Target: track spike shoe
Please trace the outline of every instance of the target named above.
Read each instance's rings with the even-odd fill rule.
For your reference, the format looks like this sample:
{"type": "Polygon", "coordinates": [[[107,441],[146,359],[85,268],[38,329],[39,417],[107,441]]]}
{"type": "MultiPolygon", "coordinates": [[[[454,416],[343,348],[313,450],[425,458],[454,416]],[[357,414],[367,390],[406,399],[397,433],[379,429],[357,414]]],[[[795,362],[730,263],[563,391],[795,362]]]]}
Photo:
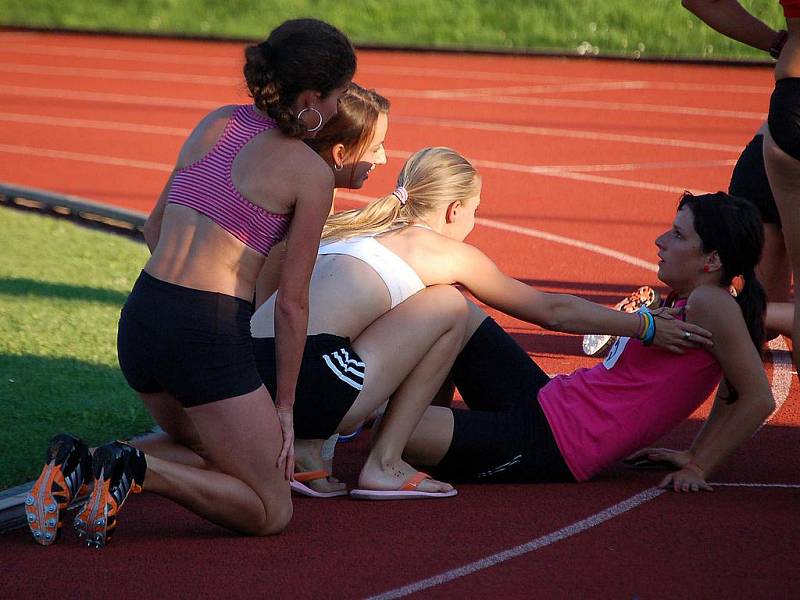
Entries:
{"type": "MultiPolygon", "coordinates": [[[[617,303],[613,308],[622,312],[633,313],[643,306],[649,309],[654,309],[662,306],[662,299],[660,294],[649,286],[642,286],[617,303]]],[[[582,348],[585,354],[589,356],[596,356],[607,350],[617,338],[615,336],[600,334],[588,334],[583,337],[582,348]]]]}
{"type": "Polygon", "coordinates": [[[84,539],[88,546],[100,548],[109,543],[116,527],[119,512],[130,493],[138,493],[142,491],[141,487],[146,471],[146,462],[144,453],[123,442],[116,441],[95,449],[92,459],[92,471],[94,479],[94,486],[91,495],[81,511],[75,518],[74,525],[80,537],[84,539]]]}
{"type": "Polygon", "coordinates": [[[46,464],[25,500],[26,519],[30,530],[36,542],[42,545],[50,545],[59,538],[67,509],[74,499],[87,493],[91,472],[91,459],[87,445],[80,438],[63,433],[53,437],[46,451],[46,464]]]}

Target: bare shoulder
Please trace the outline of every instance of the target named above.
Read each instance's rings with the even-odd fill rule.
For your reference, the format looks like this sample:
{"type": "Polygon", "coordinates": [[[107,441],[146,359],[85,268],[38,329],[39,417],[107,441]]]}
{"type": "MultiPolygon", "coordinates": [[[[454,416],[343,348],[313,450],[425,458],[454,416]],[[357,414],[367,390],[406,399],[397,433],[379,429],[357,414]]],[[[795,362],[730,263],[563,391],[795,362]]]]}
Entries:
{"type": "Polygon", "coordinates": [[[216,143],[222,134],[230,118],[238,106],[232,105],[226,105],[214,110],[203,117],[190,134],[180,151],[177,167],[181,168],[200,160],[216,143]]]}
{"type": "Polygon", "coordinates": [[[697,324],[716,334],[733,326],[743,326],[744,322],[740,309],[736,301],[727,290],[721,287],[704,285],[697,288],[690,294],[687,303],[686,315],[687,321],[697,324]]]}
{"type": "Polygon", "coordinates": [[[335,179],[331,167],[315,152],[301,140],[290,140],[296,143],[293,148],[293,163],[295,166],[295,172],[298,177],[301,185],[311,185],[315,187],[321,186],[333,188],[335,179]]]}
{"type": "Polygon", "coordinates": [[[403,235],[407,238],[406,251],[413,266],[428,285],[441,284],[463,283],[469,273],[479,266],[487,257],[476,247],[462,241],[456,240],[423,228],[411,227],[403,235]]]}

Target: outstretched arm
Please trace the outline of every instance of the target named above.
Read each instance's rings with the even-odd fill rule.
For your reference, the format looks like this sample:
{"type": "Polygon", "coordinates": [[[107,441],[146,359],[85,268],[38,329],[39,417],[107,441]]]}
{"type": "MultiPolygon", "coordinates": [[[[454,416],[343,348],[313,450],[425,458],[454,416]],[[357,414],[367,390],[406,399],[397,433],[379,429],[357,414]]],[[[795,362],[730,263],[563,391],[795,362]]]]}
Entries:
{"type": "MultiPolygon", "coordinates": [[[[461,283],[481,301],[514,317],[551,330],[577,334],[590,333],[602,333],[619,336],[638,337],[642,323],[640,315],[616,311],[573,295],[542,292],[505,274],[485,255],[477,248],[463,243],[451,242],[452,246],[445,255],[453,257],[449,263],[453,282],[461,283]]],[[[699,326],[668,318],[657,318],[654,344],[676,353],[698,345],[711,346],[708,332],[699,326]],[[692,334],[688,341],[684,336],[685,330],[692,334]]]]}
{"type": "Polygon", "coordinates": [[[712,28],[726,36],[755,48],[765,51],[769,51],[776,39],[778,32],[745,10],[737,0],[683,0],[682,5],[712,28]]]}

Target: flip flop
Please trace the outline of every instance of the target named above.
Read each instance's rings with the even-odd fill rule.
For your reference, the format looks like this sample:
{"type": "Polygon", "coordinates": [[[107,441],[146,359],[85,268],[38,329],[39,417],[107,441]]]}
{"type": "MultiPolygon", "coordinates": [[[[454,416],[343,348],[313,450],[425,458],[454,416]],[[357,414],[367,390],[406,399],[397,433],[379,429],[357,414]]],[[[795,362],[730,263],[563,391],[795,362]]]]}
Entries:
{"type": "Polygon", "coordinates": [[[452,497],[458,494],[456,488],[446,492],[427,492],[416,490],[417,487],[422,481],[433,478],[426,473],[420,471],[409,477],[398,490],[385,490],[353,489],[350,493],[351,497],[356,499],[371,500],[391,500],[424,499],[441,498],[452,497]]]}
{"type": "Polygon", "coordinates": [[[337,490],[328,492],[318,492],[305,483],[322,479],[326,479],[330,474],[324,470],[318,470],[316,471],[299,472],[294,474],[294,480],[290,481],[290,487],[292,491],[305,496],[316,498],[329,498],[346,496],[348,493],[346,489],[337,490]]]}

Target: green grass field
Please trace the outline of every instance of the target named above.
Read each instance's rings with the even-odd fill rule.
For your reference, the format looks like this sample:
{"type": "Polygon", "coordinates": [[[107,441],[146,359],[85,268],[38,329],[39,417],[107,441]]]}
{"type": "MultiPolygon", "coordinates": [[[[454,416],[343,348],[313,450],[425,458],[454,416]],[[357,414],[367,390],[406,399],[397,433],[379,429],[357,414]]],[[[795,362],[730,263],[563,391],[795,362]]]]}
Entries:
{"type": "MultiPolygon", "coordinates": [[[[765,54],[728,39],[714,32],[681,7],[680,0],[503,0],[497,3],[478,0],[236,0],[0,0],[0,23],[7,25],[184,34],[258,39],[288,17],[311,16],[327,20],[343,29],[358,44],[424,45],[477,48],[532,49],[583,54],[621,55],[631,57],[688,57],[769,59],[765,54]]],[[[776,0],[741,0],[742,4],[776,28],[786,24],[776,0]]]]}
{"type": "Polygon", "coordinates": [[[0,432],[0,490],[33,479],[41,467],[47,442],[54,433],[67,431],[80,435],[93,444],[133,435],[149,430],[153,423],[139,400],[128,387],[118,367],[116,356],[116,327],[120,309],[148,254],[145,245],[122,237],[84,228],[65,220],[0,207],[0,238],[3,242],[5,259],[0,262],[0,432]]]}

